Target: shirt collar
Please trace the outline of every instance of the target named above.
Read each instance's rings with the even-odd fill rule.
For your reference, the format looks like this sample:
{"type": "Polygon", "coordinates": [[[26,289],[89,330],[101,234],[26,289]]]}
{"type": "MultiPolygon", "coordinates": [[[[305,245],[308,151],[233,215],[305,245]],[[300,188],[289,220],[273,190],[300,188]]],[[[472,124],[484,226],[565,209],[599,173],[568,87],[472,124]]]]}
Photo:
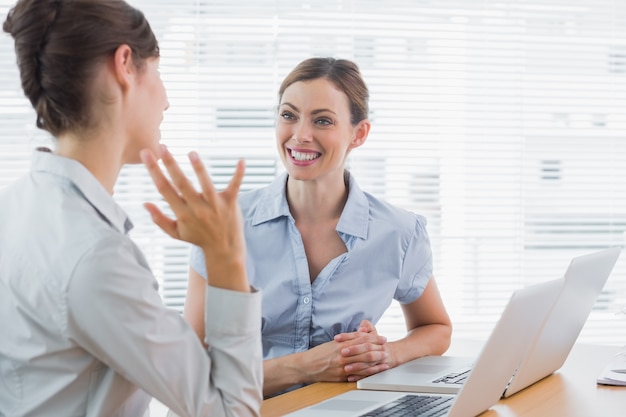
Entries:
{"type": "Polygon", "coordinates": [[[101,215],[103,219],[120,232],[126,234],[132,229],[133,225],[129,218],[120,206],[114,201],[112,197],[90,171],[85,168],[82,164],[75,160],[54,154],[49,150],[45,148],[38,148],[33,152],[31,170],[33,172],[44,172],[61,178],[67,182],[72,184],[82,195],[89,204],[101,215]]]}
{"type": "Polygon", "coordinates": [[[291,216],[286,198],[286,191],[287,173],[285,172],[274,180],[273,182],[264,189],[261,195],[251,224],[254,226],[283,216],[287,217],[291,217],[291,216]]]}
{"type": "MultiPolygon", "coordinates": [[[[353,176],[348,172],[348,182],[349,192],[347,201],[340,218],[336,229],[338,232],[358,237],[363,239],[367,238],[369,223],[369,202],[365,193],[361,190],[353,176]]],[[[288,204],[286,198],[286,193],[287,173],[283,173],[272,182],[264,191],[260,196],[254,216],[251,223],[253,226],[281,217],[291,217],[288,204]]]]}
{"type": "Polygon", "coordinates": [[[353,176],[348,171],[348,183],[349,191],[347,200],[336,229],[338,232],[348,234],[363,239],[367,239],[369,224],[369,202],[365,193],[361,190],[353,176]]]}

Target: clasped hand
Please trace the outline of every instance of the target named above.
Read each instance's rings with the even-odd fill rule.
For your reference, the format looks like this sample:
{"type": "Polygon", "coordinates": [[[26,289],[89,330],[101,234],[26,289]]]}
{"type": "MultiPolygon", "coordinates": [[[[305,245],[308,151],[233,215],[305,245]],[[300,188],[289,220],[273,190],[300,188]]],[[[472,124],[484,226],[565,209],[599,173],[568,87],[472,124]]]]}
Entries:
{"type": "Polygon", "coordinates": [[[352,382],[390,368],[390,353],[386,338],[377,334],[375,327],[371,322],[364,320],[356,332],[342,333],[335,336],[334,340],[315,347],[308,351],[309,356],[308,360],[310,365],[309,374],[310,382],[321,381],[348,381],[352,382]]]}

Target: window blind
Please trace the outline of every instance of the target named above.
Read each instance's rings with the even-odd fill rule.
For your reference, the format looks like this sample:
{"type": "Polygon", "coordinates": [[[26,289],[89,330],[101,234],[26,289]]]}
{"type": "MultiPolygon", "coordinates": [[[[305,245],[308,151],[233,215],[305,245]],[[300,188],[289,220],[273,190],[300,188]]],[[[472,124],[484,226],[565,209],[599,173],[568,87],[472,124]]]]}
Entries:
{"type": "MultiPolygon", "coordinates": [[[[457,0],[328,0],[323,2],[270,0],[196,1],[135,0],[130,2],[145,12],[161,42],[161,71],[171,103],[162,126],[163,140],[181,162],[189,150],[197,149],[220,187],[228,181],[238,158],[247,159],[245,190],[265,185],[284,170],[275,150],[273,129],[278,87],[284,76],[300,61],[311,56],[331,56],[356,60],[370,89],[372,131],[366,144],[352,153],[348,164],[363,189],[427,218],[434,259],[434,274],[454,323],[455,337],[486,338],[514,289],[563,275],[572,257],[611,246],[623,246],[626,217],[626,3],[618,0],[467,1],[457,0]]],[[[160,283],[163,300],[174,309],[183,308],[188,266],[188,245],[169,239],[153,225],[141,203],[160,200],[143,166],[130,166],[122,172],[114,195],[136,223],[132,235],[143,249],[160,283]]],[[[28,169],[31,148],[48,139],[34,128],[34,114],[20,90],[9,36],[0,37],[0,111],[1,187],[28,169]]],[[[626,262],[620,258],[580,337],[583,342],[626,344],[626,317],[619,313],[626,304],[626,262]]],[[[404,323],[399,306],[394,302],[377,328],[392,340],[404,335],[404,323]]],[[[0,11],[4,17],[10,3],[0,0],[0,11]]]]}

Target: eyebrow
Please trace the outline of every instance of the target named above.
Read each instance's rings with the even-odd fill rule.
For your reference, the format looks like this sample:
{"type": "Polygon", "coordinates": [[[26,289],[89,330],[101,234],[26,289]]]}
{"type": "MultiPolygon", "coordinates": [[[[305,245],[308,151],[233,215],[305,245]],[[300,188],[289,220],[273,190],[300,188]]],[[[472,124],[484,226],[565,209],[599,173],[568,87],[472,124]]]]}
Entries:
{"type": "MultiPolygon", "coordinates": [[[[329,109],[323,108],[321,109],[317,109],[313,110],[311,114],[315,115],[320,113],[327,112],[331,113],[336,116],[336,113],[329,109]]],[[[291,108],[295,111],[299,113],[300,111],[296,106],[288,102],[284,102],[279,105],[281,106],[285,105],[291,108]]]]}

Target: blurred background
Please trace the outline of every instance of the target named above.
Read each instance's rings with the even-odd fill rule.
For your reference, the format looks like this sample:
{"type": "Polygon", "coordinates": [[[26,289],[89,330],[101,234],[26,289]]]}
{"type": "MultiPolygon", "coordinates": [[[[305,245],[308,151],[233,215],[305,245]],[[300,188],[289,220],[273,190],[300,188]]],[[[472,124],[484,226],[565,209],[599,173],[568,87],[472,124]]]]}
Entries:
{"type": "MultiPolygon", "coordinates": [[[[626,225],[626,1],[616,0],[467,1],[459,0],[249,0],[134,0],[129,2],[145,12],[160,42],[162,76],[171,102],[162,125],[162,140],[184,164],[187,151],[198,150],[220,187],[229,180],[239,157],[248,162],[244,190],[264,186],[284,170],[275,148],[274,127],[278,85],[298,62],[312,56],[330,56],[357,61],[370,90],[371,133],[366,144],[351,154],[349,167],[364,190],[426,217],[434,255],[434,273],[455,326],[454,337],[485,339],[514,289],[563,275],[572,257],[611,246],[624,246],[626,225]]],[[[159,281],[164,303],[181,312],[186,289],[189,247],[171,239],[154,226],[141,204],[147,201],[163,204],[143,166],[129,166],[122,171],[114,196],[134,221],[133,237],[145,253],[159,281]]],[[[10,36],[1,33],[0,50],[0,188],[28,171],[32,148],[53,143],[45,133],[36,129],[34,112],[21,90],[10,36]]],[[[620,259],[617,264],[580,337],[580,341],[626,345],[626,321],[620,312],[626,305],[626,260],[620,259]]],[[[404,323],[399,306],[393,302],[377,329],[392,340],[405,334],[404,323]]],[[[13,1],[0,0],[0,12],[4,17],[13,1]]]]}

